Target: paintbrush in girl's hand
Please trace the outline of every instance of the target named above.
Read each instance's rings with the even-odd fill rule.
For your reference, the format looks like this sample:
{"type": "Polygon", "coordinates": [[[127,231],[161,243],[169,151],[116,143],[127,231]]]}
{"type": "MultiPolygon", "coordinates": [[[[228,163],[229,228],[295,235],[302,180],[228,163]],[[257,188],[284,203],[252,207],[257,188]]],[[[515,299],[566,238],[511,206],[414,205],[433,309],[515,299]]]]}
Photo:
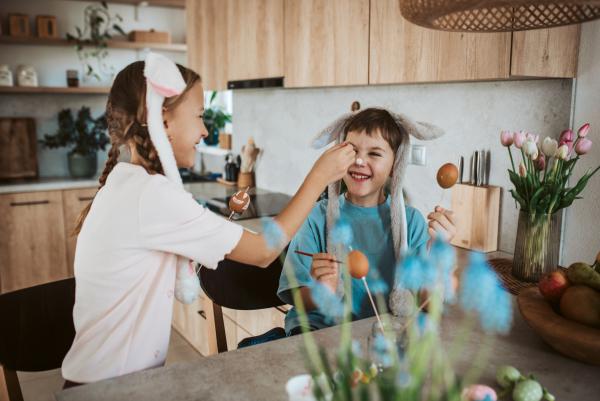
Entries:
{"type": "MultiPolygon", "coordinates": [[[[299,251],[293,251],[298,254],[307,256],[312,257],[313,257],[313,254],[311,254],[299,251]]],[[[346,264],[345,263],[337,260],[333,260],[333,262],[342,264],[346,264]]]]}

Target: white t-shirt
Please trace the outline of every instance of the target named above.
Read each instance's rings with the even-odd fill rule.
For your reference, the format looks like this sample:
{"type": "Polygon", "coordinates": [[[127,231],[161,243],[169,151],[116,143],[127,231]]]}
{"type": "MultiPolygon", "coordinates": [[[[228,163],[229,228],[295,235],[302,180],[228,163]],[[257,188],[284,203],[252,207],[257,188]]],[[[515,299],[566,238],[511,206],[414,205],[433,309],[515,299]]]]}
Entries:
{"type": "Polygon", "coordinates": [[[164,175],[149,175],[143,167],[126,163],[118,163],[110,174],[104,187],[98,192],[78,237],[75,256],[76,300],[73,313],[76,337],[62,364],[63,377],[74,382],[87,383],[164,365],[167,353],[172,315],[177,254],[195,260],[209,268],[214,268],[238,243],[244,231],[241,227],[217,216],[197,203],[187,191],[169,181],[164,175]]]}

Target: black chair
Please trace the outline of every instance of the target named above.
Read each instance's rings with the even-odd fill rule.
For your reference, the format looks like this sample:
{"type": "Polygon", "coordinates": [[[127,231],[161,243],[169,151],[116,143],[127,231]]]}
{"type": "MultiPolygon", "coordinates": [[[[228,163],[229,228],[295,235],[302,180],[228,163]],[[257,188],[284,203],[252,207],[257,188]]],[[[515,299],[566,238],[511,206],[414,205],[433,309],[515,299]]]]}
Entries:
{"type": "Polygon", "coordinates": [[[0,295],[0,400],[22,401],[23,398],[16,371],[40,372],[60,368],[63,360],[72,345],[75,335],[75,331],[72,314],[75,301],[75,278],[63,280],[36,286],[0,295]]]}
{"type": "MultiPolygon", "coordinates": [[[[219,263],[217,269],[213,270],[202,267],[199,272],[201,287],[206,295],[205,302],[209,351],[210,355],[227,351],[227,346],[222,307],[237,310],[254,310],[277,307],[286,304],[276,295],[283,266],[282,257],[278,258],[266,268],[262,268],[225,259],[219,263]]],[[[282,254],[286,255],[287,247],[282,254]]]]}

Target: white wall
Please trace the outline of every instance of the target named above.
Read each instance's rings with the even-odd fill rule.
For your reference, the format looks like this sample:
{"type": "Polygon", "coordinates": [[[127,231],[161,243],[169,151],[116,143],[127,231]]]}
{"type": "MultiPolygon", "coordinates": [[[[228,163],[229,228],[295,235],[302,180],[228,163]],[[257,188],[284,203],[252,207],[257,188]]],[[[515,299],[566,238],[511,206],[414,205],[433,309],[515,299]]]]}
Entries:
{"type": "MultiPolygon", "coordinates": [[[[590,123],[591,127],[588,137],[593,141],[593,145],[589,153],[581,158],[574,170],[570,186],[574,186],[582,175],[591,168],[596,169],[600,163],[600,21],[582,24],[580,43],[579,59],[574,108],[574,131],[586,123],[590,123]]],[[[584,199],[575,201],[573,205],[567,209],[565,223],[562,265],[567,266],[575,262],[583,262],[592,263],[600,250],[600,172],[589,181],[587,186],[580,195],[584,199]]]]}
{"type": "MultiPolygon", "coordinates": [[[[437,171],[441,165],[449,162],[454,152],[455,160],[462,155],[467,163],[474,150],[489,150],[491,154],[490,185],[502,186],[499,243],[499,250],[513,253],[518,212],[512,198],[506,190],[512,188],[507,171],[510,161],[507,151],[500,143],[500,132],[504,130],[534,132],[542,137],[549,136],[556,138],[569,126],[573,80],[537,80],[529,81],[349,87],[337,88],[258,90],[233,92],[233,106],[235,113],[233,148],[238,152],[252,135],[257,146],[266,149],[256,171],[257,185],[262,188],[291,194],[295,193],[320,153],[308,148],[309,139],[321,128],[339,115],[349,111],[352,101],[359,101],[362,107],[381,106],[405,113],[417,120],[437,124],[448,132],[442,139],[427,143],[427,166],[408,166],[405,188],[411,199],[411,203],[426,216],[440,200],[442,192],[436,182],[437,171]]],[[[447,192],[442,206],[450,208],[451,190],[447,192]]],[[[464,178],[468,178],[470,168],[466,167],[464,178]]],[[[515,162],[521,157],[514,152],[515,162]]],[[[412,138],[414,144],[420,143],[412,138]]]]}
{"type": "MultiPolygon", "coordinates": [[[[71,108],[74,113],[84,105],[90,107],[94,118],[104,113],[107,99],[107,95],[59,95],[49,94],[15,95],[1,94],[0,99],[0,116],[23,116],[36,118],[37,136],[41,139],[45,133],[54,134],[58,128],[57,113],[64,108],[71,108]]],[[[66,86],[66,69],[79,69],[81,78],[81,67],[75,51],[70,47],[48,46],[0,45],[0,64],[9,64],[16,82],[17,65],[26,64],[33,66],[37,70],[39,86],[66,86]]],[[[0,10],[2,21],[3,33],[8,33],[8,13],[24,13],[29,15],[30,35],[37,36],[35,21],[35,15],[57,15],[58,36],[64,38],[67,32],[74,34],[76,25],[83,28],[83,11],[86,6],[95,2],[36,0],[17,1],[11,0],[0,0],[0,10]]],[[[109,4],[109,12],[119,14],[125,19],[120,25],[127,32],[134,29],[146,30],[150,29],[171,31],[172,43],[185,43],[185,13],[184,9],[149,7],[141,12],[142,21],[134,21],[134,6],[115,4],[109,4]]],[[[40,177],[68,176],[66,157],[68,150],[64,148],[52,150],[39,148],[40,177]]],[[[132,62],[141,59],[146,55],[144,51],[117,49],[109,49],[108,61],[118,71],[132,62]]],[[[176,62],[187,65],[186,53],[160,52],[176,62]]],[[[98,174],[103,167],[107,152],[100,152],[98,156],[98,174]]],[[[95,80],[80,85],[97,86],[101,84],[95,80]]],[[[102,86],[108,86],[110,77],[103,77],[102,86]]]]}

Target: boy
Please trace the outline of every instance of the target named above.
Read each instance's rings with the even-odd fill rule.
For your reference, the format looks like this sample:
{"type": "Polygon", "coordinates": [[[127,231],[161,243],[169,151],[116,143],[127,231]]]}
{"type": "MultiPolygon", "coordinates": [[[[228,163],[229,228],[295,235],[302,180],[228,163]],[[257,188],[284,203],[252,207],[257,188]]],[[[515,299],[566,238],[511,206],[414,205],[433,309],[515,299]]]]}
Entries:
{"type": "MultiPolygon", "coordinates": [[[[298,284],[298,290],[307,313],[311,330],[318,330],[335,324],[315,302],[311,293],[311,285],[317,282],[322,284],[342,301],[343,287],[338,266],[334,261],[343,255],[333,243],[329,230],[334,226],[334,221],[345,221],[352,227],[353,239],[349,245],[363,252],[369,260],[370,270],[366,280],[370,287],[380,278],[386,283],[388,288],[383,294],[387,301],[396,285],[395,267],[400,257],[408,253],[418,254],[427,252],[427,244],[439,235],[449,240],[455,235],[458,224],[455,214],[438,206],[428,217],[431,221],[428,225],[416,209],[404,206],[401,193],[401,183],[409,145],[408,133],[424,141],[444,134],[442,130],[430,124],[414,122],[407,117],[376,108],[370,108],[339,117],[333,124],[318,135],[316,142],[323,146],[323,136],[335,137],[339,133],[339,138],[357,151],[357,162],[349,168],[344,178],[348,191],[338,199],[339,186],[330,186],[330,198],[317,203],[290,244],[277,295],[285,302],[293,305],[292,289],[286,274],[286,269],[293,270],[298,284]],[[388,177],[392,177],[392,195],[385,197],[383,187],[388,177]],[[314,254],[312,259],[295,253],[296,250],[314,254]],[[335,206],[339,201],[339,217],[335,206]]],[[[352,279],[353,315],[354,320],[375,316],[363,280],[352,279]]],[[[302,333],[295,307],[286,315],[285,326],[287,336],[302,333]]],[[[421,291],[421,303],[428,297],[425,291],[421,291]]]]}

